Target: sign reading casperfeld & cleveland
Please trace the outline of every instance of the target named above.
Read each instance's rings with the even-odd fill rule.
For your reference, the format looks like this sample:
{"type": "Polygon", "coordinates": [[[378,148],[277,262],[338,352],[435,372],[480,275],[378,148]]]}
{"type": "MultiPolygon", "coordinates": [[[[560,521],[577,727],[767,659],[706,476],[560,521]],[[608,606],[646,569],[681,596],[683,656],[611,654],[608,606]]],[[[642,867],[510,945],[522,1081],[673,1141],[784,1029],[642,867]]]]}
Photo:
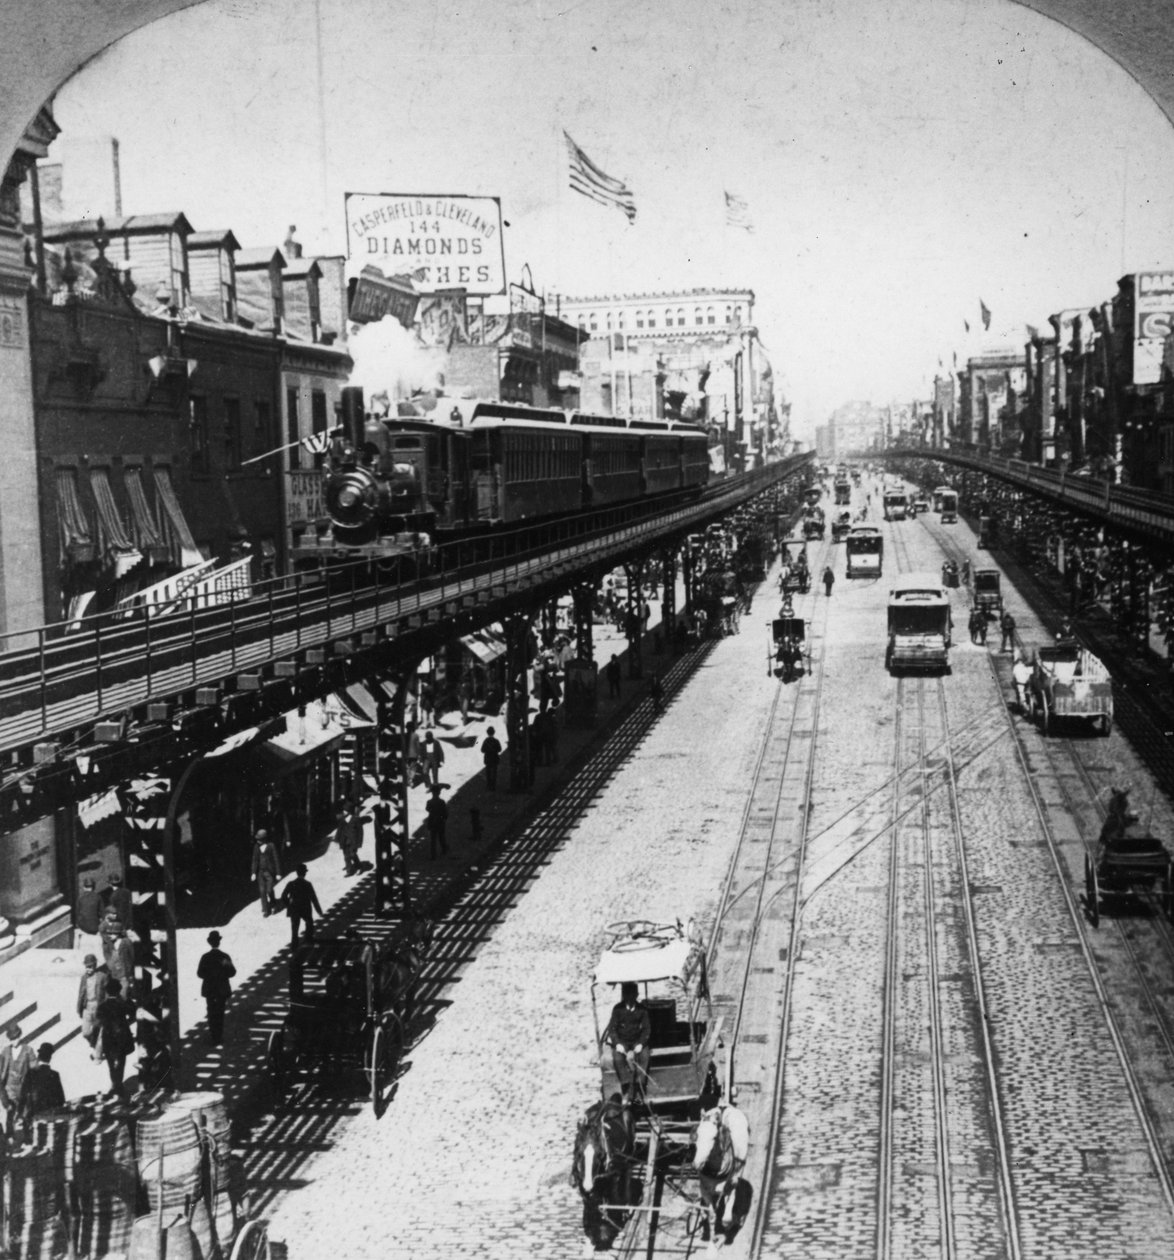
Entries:
{"type": "Polygon", "coordinates": [[[372,264],[391,276],[410,272],[421,289],[463,289],[470,295],[503,294],[506,290],[500,199],[457,195],[420,195],[347,193],[346,200],[348,255],[354,268],[372,264]]]}

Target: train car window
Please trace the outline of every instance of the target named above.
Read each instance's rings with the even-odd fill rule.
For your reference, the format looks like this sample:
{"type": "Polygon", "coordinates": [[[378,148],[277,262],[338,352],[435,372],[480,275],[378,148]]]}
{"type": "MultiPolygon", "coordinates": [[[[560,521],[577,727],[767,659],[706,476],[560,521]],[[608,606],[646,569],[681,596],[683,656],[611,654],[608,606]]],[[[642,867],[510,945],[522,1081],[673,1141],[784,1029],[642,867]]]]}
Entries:
{"type": "Polygon", "coordinates": [[[397,450],[407,450],[420,449],[422,442],[421,437],[401,437],[393,438],[393,448],[397,450]]]}

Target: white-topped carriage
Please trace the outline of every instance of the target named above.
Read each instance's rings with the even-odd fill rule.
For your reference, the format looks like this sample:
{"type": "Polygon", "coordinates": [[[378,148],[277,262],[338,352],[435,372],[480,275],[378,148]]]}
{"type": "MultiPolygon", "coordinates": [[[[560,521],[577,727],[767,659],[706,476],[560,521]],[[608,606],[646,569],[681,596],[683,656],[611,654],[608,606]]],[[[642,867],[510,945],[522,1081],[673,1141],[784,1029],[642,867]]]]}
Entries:
{"type": "Polygon", "coordinates": [[[610,1030],[613,1005],[620,1001],[622,985],[630,981],[638,986],[639,1000],[648,1012],[650,1034],[647,1072],[637,1067],[635,1095],[655,1111],[686,1112],[695,1117],[701,1107],[714,1105],[726,1084],[718,1065],[718,1052],[722,1045],[722,1018],[715,1015],[710,994],[704,945],[694,925],[667,924],[638,920],[608,925],[613,937],[603,951],[592,979],[592,1001],[604,1101],[621,1092],[622,1084],[615,1065],[610,1030]]]}

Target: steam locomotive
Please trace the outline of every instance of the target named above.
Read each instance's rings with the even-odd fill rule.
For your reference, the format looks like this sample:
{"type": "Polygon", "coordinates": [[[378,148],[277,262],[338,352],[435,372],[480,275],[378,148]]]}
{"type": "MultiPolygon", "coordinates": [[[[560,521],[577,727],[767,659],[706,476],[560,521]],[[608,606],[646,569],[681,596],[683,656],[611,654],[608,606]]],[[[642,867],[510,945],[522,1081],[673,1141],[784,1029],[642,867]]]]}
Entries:
{"type": "Polygon", "coordinates": [[[707,434],[695,425],[673,420],[637,420],[501,403],[441,397],[430,417],[384,417],[365,413],[362,389],[346,388],[342,397],[342,432],[333,439],[324,473],[324,516],[294,549],[294,560],[368,557],[380,560],[417,552],[436,542],[530,521],[706,485],[710,474],[707,434]]]}

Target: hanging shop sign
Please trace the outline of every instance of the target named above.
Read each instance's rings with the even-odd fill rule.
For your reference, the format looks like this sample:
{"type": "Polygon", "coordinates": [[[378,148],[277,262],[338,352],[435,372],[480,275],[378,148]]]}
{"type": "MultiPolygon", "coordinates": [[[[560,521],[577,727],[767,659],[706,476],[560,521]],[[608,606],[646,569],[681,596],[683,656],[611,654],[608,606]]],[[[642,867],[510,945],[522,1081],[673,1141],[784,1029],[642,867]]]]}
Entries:
{"type": "Polygon", "coordinates": [[[455,195],[423,195],[348,193],[346,199],[348,254],[352,267],[377,266],[386,274],[411,273],[417,287],[428,290],[460,288],[475,296],[506,293],[501,207],[499,198],[455,195]]]}
{"type": "Polygon", "coordinates": [[[352,277],[348,283],[348,317],[354,323],[367,323],[376,322],[389,315],[407,329],[411,329],[415,320],[419,297],[409,281],[386,277],[376,266],[364,266],[357,277],[352,277]]]}

